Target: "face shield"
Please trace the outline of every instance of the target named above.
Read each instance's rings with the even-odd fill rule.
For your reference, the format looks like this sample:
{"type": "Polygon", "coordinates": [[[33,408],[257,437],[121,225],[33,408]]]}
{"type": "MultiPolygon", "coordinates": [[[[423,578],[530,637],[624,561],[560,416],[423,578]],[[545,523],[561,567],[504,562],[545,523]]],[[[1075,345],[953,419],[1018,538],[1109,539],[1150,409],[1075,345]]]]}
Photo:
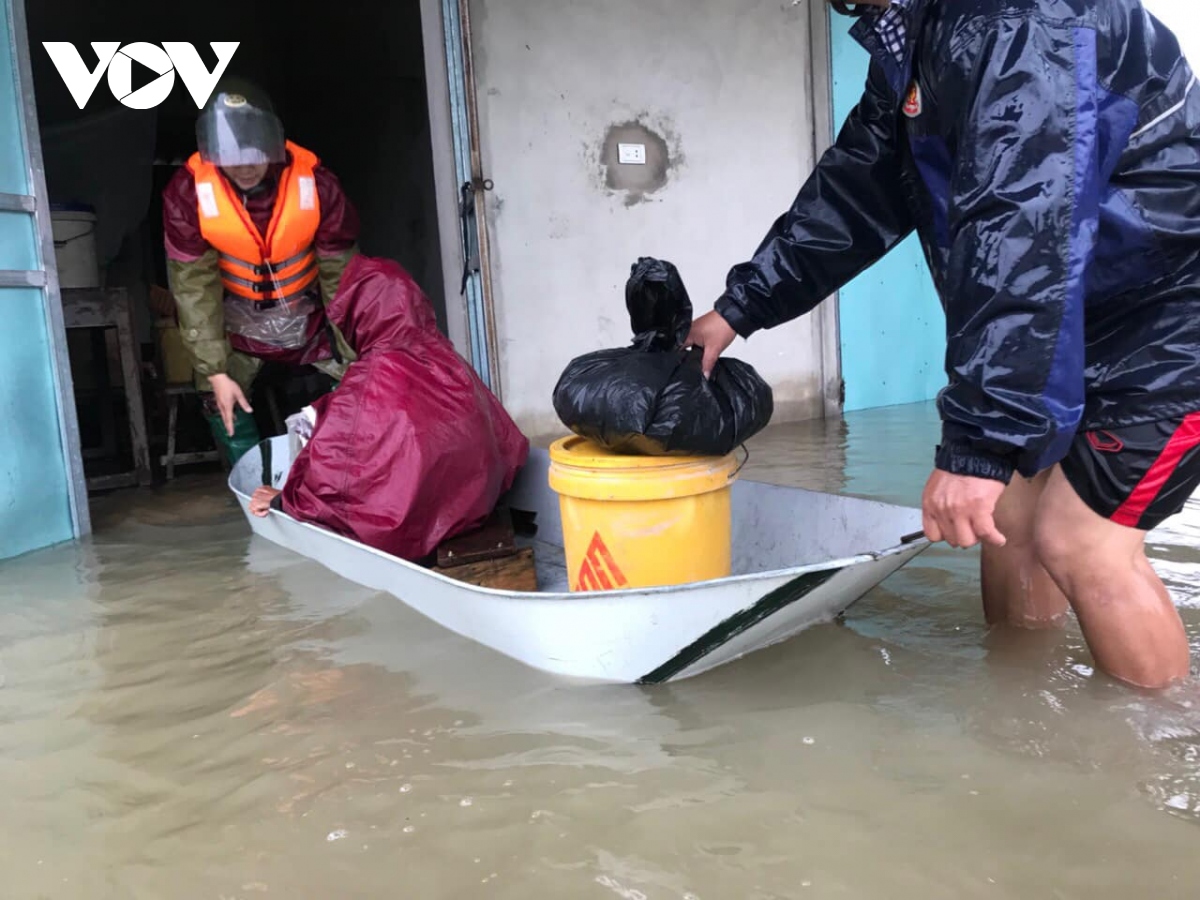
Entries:
{"type": "Polygon", "coordinates": [[[257,104],[242,94],[230,92],[219,92],[199,117],[197,124],[198,149],[204,161],[221,167],[245,166],[281,163],[287,161],[283,124],[267,103],[257,104]]]}

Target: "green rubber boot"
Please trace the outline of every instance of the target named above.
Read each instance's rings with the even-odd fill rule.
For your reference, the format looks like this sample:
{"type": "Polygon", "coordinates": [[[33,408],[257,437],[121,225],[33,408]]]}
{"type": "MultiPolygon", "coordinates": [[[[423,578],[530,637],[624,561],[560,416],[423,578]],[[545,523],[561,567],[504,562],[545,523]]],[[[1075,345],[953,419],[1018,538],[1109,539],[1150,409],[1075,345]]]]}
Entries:
{"type": "Polygon", "coordinates": [[[230,467],[234,466],[244,454],[257,447],[261,439],[254,417],[238,407],[235,411],[234,432],[232,438],[227,432],[220,415],[208,415],[206,419],[218,448],[230,467]]]}

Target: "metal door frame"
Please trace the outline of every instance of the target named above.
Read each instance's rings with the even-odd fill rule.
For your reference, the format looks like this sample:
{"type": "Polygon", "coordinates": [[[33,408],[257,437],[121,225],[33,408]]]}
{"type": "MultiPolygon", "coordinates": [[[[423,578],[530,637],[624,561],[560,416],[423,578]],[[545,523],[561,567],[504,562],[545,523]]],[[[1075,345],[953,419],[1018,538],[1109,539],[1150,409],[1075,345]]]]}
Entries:
{"type": "Polygon", "coordinates": [[[0,209],[31,213],[37,232],[41,271],[5,274],[7,286],[25,286],[41,288],[45,314],[47,335],[52,354],[54,385],[61,445],[67,469],[69,500],[73,534],[77,539],[91,533],[90,514],[64,320],[37,113],[24,0],[9,0],[7,14],[12,56],[16,64],[15,79],[20,101],[18,107],[18,125],[26,159],[28,195],[0,195],[0,209]]]}
{"type": "MultiPolygon", "coordinates": [[[[809,2],[810,66],[805,75],[805,88],[812,104],[813,128],[813,159],[815,165],[835,140],[835,126],[833,113],[831,20],[826,2],[809,2]]],[[[835,292],[814,310],[820,340],[820,364],[824,413],[826,417],[836,418],[842,416],[844,403],[844,389],[842,371],[839,306],[839,292],[835,292]]]]}
{"type": "Polygon", "coordinates": [[[453,341],[488,386],[502,400],[502,391],[486,197],[493,183],[484,176],[468,0],[421,0],[430,124],[438,202],[438,216],[446,290],[448,327],[453,341]]]}

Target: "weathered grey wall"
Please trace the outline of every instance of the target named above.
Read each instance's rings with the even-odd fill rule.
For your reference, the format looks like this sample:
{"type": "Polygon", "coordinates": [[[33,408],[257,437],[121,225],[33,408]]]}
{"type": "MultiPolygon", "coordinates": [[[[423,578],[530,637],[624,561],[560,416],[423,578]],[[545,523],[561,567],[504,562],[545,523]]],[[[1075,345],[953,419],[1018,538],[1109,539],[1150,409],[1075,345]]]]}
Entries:
{"type": "MultiPolygon", "coordinates": [[[[550,396],[560,371],[577,354],[629,342],[623,290],[630,266],[640,254],[667,258],[678,265],[699,312],[712,308],[730,266],[751,255],[772,221],[789,205],[812,161],[812,105],[805,89],[810,61],[807,5],[774,0],[472,0],[485,174],[496,182],[489,209],[505,403],[529,433],[560,432],[550,396]],[[612,140],[640,129],[648,129],[649,166],[635,170],[608,166],[612,140]]],[[[814,318],[736,345],[731,352],[755,365],[777,390],[777,421],[821,415],[820,342],[814,318]]]]}

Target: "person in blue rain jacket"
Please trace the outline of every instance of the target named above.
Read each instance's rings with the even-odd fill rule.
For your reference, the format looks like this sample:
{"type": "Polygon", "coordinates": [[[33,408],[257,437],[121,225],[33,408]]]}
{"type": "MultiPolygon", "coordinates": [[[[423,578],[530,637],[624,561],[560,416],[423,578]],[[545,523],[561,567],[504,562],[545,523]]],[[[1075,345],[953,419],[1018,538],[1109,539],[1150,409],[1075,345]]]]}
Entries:
{"type": "Polygon", "coordinates": [[[1189,675],[1189,647],[1181,619],[1144,553],[1145,534],[1181,509],[1200,483],[1200,88],[1175,36],[1136,0],[876,0],[859,4],[831,3],[839,12],[860,17],[851,32],[872,57],[865,92],[829,150],[749,261],[734,267],[714,311],[696,321],[689,343],[704,347],[708,368],[733,341],[807,313],[916,230],[946,313],[948,382],[938,401],[944,430],[923,500],[925,533],[932,540],[967,548],[983,542],[982,592],[989,622],[1039,628],[1060,624],[1073,607],[1098,666],[1125,682],[1157,689],[1189,675]]]}

